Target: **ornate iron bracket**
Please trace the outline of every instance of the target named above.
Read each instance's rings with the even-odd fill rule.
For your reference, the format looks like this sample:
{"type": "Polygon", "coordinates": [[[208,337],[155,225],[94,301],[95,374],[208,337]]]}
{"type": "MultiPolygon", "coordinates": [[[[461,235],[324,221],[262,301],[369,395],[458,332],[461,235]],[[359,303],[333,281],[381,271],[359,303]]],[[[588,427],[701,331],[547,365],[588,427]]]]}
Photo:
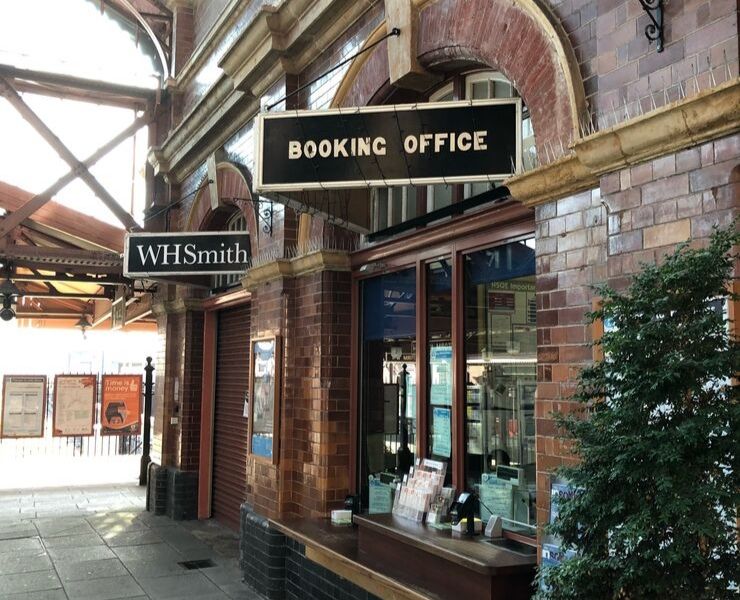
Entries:
{"type": "Polygon", "coordinates": [[[253,198],[252,201],[254,205],[255,213],[258,222],[262,227],[262,232],[272,237],[273,231],[273,201],[261,198],[253,198]],[[263,208],[263,204],[268,206],[263,208]]]}
{"type": "Polygon", "coordinates": [[[656,41],[656,51],[660,53],[664,49],[663,45],[664,41],[663,36],[664,32],[663,21],[663,0],[638,0],[651,22],[646,25],[645,30],[645,35],[650,42],[656,41]]]}

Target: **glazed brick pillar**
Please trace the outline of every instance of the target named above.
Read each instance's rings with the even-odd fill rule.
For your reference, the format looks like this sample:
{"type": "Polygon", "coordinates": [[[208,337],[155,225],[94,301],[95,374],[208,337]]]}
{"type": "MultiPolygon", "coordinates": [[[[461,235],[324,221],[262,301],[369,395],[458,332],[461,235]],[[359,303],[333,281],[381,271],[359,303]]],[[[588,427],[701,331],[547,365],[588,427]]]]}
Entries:
{"type": "Polygon", "coordinates": [[[606,280],[606,214],[598,189],[536,207],[537,340],[538,344],[537,395],[535,412],[537,467],[537,521],[540,526],[548,521],[550,502],[551,470],[574,460],[567,447],[558,437],[552,412],[567,412],[575,406],[570,399],[575,389],[579,371],[592,360],[591,329],[586,323],[585,314],[592,309],[593,291],[591,286],[606,280]]]}
{"type": "Polygon", "coordinates": [[[653,263],[674,250],[676,244],[688,239],[701,240],[707,237],[715,224],[727,226],[737,214],[740,188],[738,172],[740,161],[740,134],[731,136],[634,166],[602,177],[601,184],[605,202],[609,209],[608,224],[609,243],[608,274],[610,285],[621,289],[628,284],[630,276],[639,270],[641,263],[653,263]]]}
{"type": "Polygon", "coordinates": [[[320,271],[296,278],[294,286],[295,297],[289,328],[291,333],[290,364],[286,380],[286,429],[285,450],[293,465],[288,474],[289,502],[285,509],[292,514],[310,517],[326,516],[331,509],[342,507],[349,488],[350,446],[349,426],[350,394],[350,273],[336,271],[320,271]]]}
{"type": "MultiPolygon", "coordinates": [[[[201,381],[203,357],[203,313],[198,299],[179,297],[175,286],[168,286],[162,292],[154,308],[161,342],[155,367],[157,381],[154,398],[154,424],[152,440],[152,459],[158,470],[158,481],[166,481],[166,493],[160,499],[161,493],[156,494],[157,502],[164,502],[165,506],[156,505],[148,507],[155,512],[164,512],[175,519],[196,518],[197,474],[199,455],[201,381]]],[[[150,499],[152,482],[150,477],[150,499]]]]}
{"type": "MultiPolygon", "coordinates": [[[[282,337],[283,358],[282,365],[282,404],[285,405],[285,372],[290,369],[289,355],[291,346],[290,333],[285,326],[292,296],[293,280],[286,278],[279,278],[258,284],[256,288],[251,290],[252,295],[251,308],[251,340],[278,335],[282,337]]],[[[281,446],[285,429],[285,422],[282,416],[285,410],[276,408],[274,419],[276,429],[280,431],[277,462],[256,458],[251,454],[247,456],[246,467],[247,472],[246,493],[246,501],[262,516],[272,518],[280,516],[285,497],[284,472],[289,466],[281,446]]]]}
{"type": "Polygon", "coordinates": [[[321,270],[291,278],[282,278],[260,284],[252,292],[252,339],[279,334],[283,341],[283,383],[281,408],[278,422],[280,430],[278,465],[250,457],[247,461],[247,501],[256,513],[266,517],[307,516],[325,516],[330,510],[341,506],[349,489],[350,445],[349,441],[350,353],[350,273],[341,271],[321,270]]]}

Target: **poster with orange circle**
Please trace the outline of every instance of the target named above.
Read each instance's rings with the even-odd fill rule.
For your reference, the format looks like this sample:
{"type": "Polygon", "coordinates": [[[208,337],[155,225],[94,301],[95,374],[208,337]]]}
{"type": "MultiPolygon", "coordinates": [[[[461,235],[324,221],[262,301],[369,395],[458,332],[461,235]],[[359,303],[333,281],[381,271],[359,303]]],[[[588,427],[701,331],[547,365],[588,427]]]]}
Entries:
{"type": "Polygon", "coordinates": [[[102,380],[101,435],[138,435],[141,430],[141,409],[142,375],[103,375],[102,380]]]}

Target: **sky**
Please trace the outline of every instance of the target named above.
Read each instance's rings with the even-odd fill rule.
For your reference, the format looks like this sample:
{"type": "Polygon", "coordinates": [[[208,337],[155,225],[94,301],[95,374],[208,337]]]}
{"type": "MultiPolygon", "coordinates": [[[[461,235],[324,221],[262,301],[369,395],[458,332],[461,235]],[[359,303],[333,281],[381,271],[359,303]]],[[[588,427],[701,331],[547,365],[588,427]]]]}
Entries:
{"type": "MultiPolygon", "coordinates": [[[[99,10],[100,3],[87,0],[0,0],[0,64],[68,74],[150,88],[157,86],[154,62],[142,49],[137,47],[132,32],[123,29],[99,10]]],[[[67,172],[68,166],[4,98],[0,98],[0,180],[35,193],[41,192],[67,172]]],[[[131,110],[23,93],[23,99],[81,161],[131,123],[136,116],[131,110]]],[[[91,171],[121,205],[129,211],[134,206],[134,217],[141,222],[145,191],[143,178],[147,147],[146,131],[141,129],[136,137],[125,141],[95,165],[91,171]]],[[[81,180],[75,180],[56,195],[55,199],[70,207],[112,224],[120,225],[115,217],[81,180]]]]}

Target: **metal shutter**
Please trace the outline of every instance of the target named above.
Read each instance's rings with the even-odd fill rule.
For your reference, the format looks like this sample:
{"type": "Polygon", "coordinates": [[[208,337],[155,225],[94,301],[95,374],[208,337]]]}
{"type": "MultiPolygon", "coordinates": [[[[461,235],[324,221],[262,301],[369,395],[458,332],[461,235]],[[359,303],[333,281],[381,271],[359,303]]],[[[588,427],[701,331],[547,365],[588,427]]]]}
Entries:
{"type": "Polygon", "coordinates": [[[246,481],[247,432],[248,419],[243,416],[245,395],[248,389],[249,371],[250,303],[221,311],[218,316],[215,391],[213,458],[212,481],[212,514],[214,518],[233,529],[239,530],[240,506],[245,499],[246,481]]]}

